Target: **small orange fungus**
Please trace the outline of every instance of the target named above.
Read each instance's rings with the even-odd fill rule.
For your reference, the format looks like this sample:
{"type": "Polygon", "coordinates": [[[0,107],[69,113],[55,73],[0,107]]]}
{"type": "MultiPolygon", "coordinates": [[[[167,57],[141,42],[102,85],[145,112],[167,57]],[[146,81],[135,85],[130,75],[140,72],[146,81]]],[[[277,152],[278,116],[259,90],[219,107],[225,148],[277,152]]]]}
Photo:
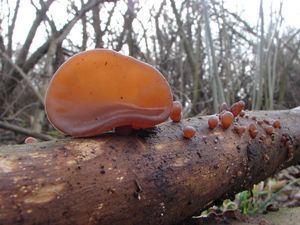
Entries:
{"type": "Polygon", "coordinates": [[[213,129],[217,127],[219,120],[218,116],[214,115],[213,115],[209,117],[208,121],[208,125],[210,129],[213,129]]]}
{"type": "Polygon", "coordinates": [[[273,127],[271,126],[266,126],[264,127],[266,134],[271,135],[273,132],[273,127]]]}
{"type": "Polygon", "coordinates": [[[170,115],[171,120],[175,122],[180,122],[182,115],[182,104],[178,101],[174,101],[172,107],[170,115]]]}
{"type": "Polygon", "coordinates": [[[188,139],[191,139],[196,133],[196,129],[192,126],[185,126],[183,129],[183,136],[188,139]]]}
{"type": "Polygon", "coordinates": [[[228,111],[223,112],[220,116],[221,122],[222,127],[225,129],[229,128],[232,123],[233,123],[234,117],[232,113],[228,111]]]}
{"type": "Polygon", "coordinates": [[[273,126],[275,128],[281,128],[281,124],[279,120],[275,120],[277,121],[274,121],[273,126]]]}
{"type": "Polygon", "coordinates": [[[25,144],[33,144],[38,142],[38,140],[36,138],[32,137],[27,137],[24,141],[25,144]]]}
{"type": "Polygon", "coordinates": [[[229,111],[230,109],[227,104],[226,102],[225,102],[221,104],[220,108],[220,112],[225,111],[229,111]]]}
{"type": "Polygon", "coordinates": [[[248,128],[248,131],[251,138],[255,138],[257,136],[258,132],[256,127],[255,124],[250,124],[248,128]]]}
{"type": "Polygon", "coordinates": [[[244,101],[240,100],[242,101],[237,102],[232,105],[230,110],[234,116],[234,117],[238,116],[240,112],[244,109],[245,105],[244,101]]]}
{"type": "Polygon", "coordinates": [[[246,131],[246,127],[237,125],[234,126],[234,130],[239,136],[243,136],[241,135],[246,131]]]}

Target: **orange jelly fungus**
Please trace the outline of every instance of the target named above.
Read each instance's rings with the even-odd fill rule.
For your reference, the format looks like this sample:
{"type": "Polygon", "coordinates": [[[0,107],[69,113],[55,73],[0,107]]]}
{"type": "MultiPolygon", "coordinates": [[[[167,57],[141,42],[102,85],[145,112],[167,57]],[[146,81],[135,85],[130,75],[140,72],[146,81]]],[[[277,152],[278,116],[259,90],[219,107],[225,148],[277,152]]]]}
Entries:
{"type": "Polygon", "coordinates": [[[238,103],[242,108],[243,110],[245,107],[245,102],[242,100],[241,99],[238,103]]]}
{"type": "Polygon", "coordinates": [[[273,122],[273,127],[276,128],[281,128],[281,124],[279,120],[277,120],[273,122]]]}
{"type": "Polygon", "coordinates": [[[242,109],[239,115],[242,117],[246,116],[245,115],[245,111],[243,110],[242,109]]]}
{"type": "Polygon", "coordinates": [[[220,117],[221,121],[221,124],[224,129],[225,129],[229,128],[232,123],[233,123],[234,117],[232,113],[228,111],[226,111],[222,113],[220,117]]]}
{"type": "Polygon", "coordinates": [[[234,127],[234,131],[240,136],[242,136],[242,134],[246,131],[246,127],[244,126],[235,125],[234,127]]]}
{"type": "Polygon", "coordinates": [[[264,127],[266,134],[270,135],[273,134],[273,127],[268,125],[269,126],[266,126],[264,127]]]}
{"type": "Polygon", "coordinates": [[[237,102],[232,105],[230,110],[234,116],[234,117],[238,116],[243,109],[244,109],[245,105],[244,101],[240,100],[242,101],[237,102]]]}
{"type": "Polygon", "coordinates": [[[170,115],[171,120],[175,122],[180,122],[182,115],[182,104],[178,101],[174,101],[172,107],[170,115]]]}
{"type": "Polygon", "coordinates": [[[183,128],[183,136],[188,139],[191,139],[196,133],[196,129],[194,127],[190,126],[187,126],[183,128]]]}
{"type": "Polygon", "coordinates": [[[218,116],[214,115],[213,115],[209,117],[208,121],[208,125],[210,129],[213,129],[217,127],[219,120],[218,116]]]}
{"type": "Polygon", "coordinates": [[[27,137],[24,141],[25,144],[33,144],[38,142],[38,140],[36,138],[32,137],[27,137]]]}
{"type": "Polygon", "coordinates": [[[226,102],[223,102],[220,107],[220,112],[225,111],[229,111],[230,109],[227,104],[226,102]]]}
{"type": "Polygon", "coordinates": [[[77,137],[94,136],[117,127],[130,126],[137,129],[142,128],[149,128],[164,121],[169,117],[172,105],[172,96],[170,88],[167,82],[161,73],[153,67],[134,58],[122,55],[112,50],[100,49],[96,49],[83,52],[75,55],[65,62],[57,71],[54,75],[51,81],[46,94],[45,103],[46,112],[49,120],[56,128],[66,134],[77,137]]]}
{"type": "Polygon", "coordinates": [[[257,136],[258,132],[256,127],[255,124],[250,124],[248,128],[248,131],[251,138],[255,138],[257,136]]]}

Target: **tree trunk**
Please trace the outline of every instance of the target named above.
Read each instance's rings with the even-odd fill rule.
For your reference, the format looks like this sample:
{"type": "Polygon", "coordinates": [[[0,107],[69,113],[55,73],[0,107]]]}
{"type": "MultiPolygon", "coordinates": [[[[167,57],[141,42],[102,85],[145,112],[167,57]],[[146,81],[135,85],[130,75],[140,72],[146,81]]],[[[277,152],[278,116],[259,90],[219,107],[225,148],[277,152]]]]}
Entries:
{"type": "Polygon", "coordinates": [[[233,131],[233,126],[224,131],[221,127],[214,130],[207,129],[207,117],[196,117],[177,123],[168,122],[152,130],[139,131],[129,136],[117,136],[113,134],[102,135],[97,138],[79,139],[72,138],[59,141],[52,141],[29,145],[5,146],[0,148],[0,224],[93,224],[110,225],[173,224],[198,213],[216,201],[229,197],[242,190],[249,188],[254,184],[270,176],[280,169],[300,163],[300,107],[287,111],[268,111],[246,112],[246,116],[239,119],[237,123],[246,126],[257,121],[265,120],[262,125],[257,125],[258,135],[252,140],[247,131],[240,136],[233,131]],[[182,138],[182,129],[183,125],[193,125],[197,130],[196,136],[190,140],[182,138]],[[282,127],[275,129],[273,135],[267,135],[263,128],[268,122],[279,119],[282,127]]]}

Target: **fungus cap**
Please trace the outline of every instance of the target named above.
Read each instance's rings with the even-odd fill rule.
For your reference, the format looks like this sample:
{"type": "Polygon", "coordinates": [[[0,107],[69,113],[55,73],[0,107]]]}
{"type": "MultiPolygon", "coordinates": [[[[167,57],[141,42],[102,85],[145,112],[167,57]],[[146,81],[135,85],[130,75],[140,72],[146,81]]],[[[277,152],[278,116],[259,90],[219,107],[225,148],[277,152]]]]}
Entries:
{"type": "Polygon", "coordinates": [[[54,75],[51,81],[46,94],[45,103],[46,112],[49,120],[55,128],[68,135],[79,137],[94,136],[117,127],[126,126],[131,126],[136,129],[143,128],[149,128],[166,120],[169,116],[172,105],[172,96],[170,88],[167,82],[161,73],[153,67],[134,58],[122,55],[112,50],[100,49],[96,49],[83,52],[75,55],[65,62],[57,71],[54,75]]]}
{"type": "Polygon", "coordinates": [[[221,119],[220,117],[222,127],[225,129],[226,129],[230,127],[234,120],[234,115],[229,111],[225,111],[221,114],[220,115],[221,119]]]}
{"type": "Polygon", "coordinates": [[[219,117],[215,115],[211,115],[208,119],[208,125],[210,129],[213,129],[217,127],[219,121],[219,117]]]}
{"type": "Polygon", "coordinates": [[[181,102],[177,101],[174,101],[171,109],[170,116],[171,120],[174,122],[180,122],[182,115],[182,106],[181,102]]]}
{"type": "Polygon", "coordinates": [[[185,126],[183,129],[183,136],[188,139],[190,139],[195,136],[196,132],[196,129],[192,126],[185,126]]]}

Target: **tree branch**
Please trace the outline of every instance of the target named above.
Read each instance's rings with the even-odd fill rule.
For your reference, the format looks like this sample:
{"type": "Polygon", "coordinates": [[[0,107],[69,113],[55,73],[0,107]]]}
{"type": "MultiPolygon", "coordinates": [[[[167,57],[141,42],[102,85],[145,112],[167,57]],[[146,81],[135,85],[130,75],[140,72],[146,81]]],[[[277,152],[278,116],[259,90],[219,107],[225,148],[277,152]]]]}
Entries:
{"type": "MultiPolygon", "coordinates": [[[[12,131],[29,136],[30,136],[43,140],[54,140],[56,139],[51,136],[47,135],[32,131],[32,130],[21,127],[11,124],[10,124],[6,122],[0,121],[0,128],[12,131]]],[[[1,172],[1,168],[0,170],[1,172]]]]}
{"type": "Polygon", "coordinates": [[[49,8],[54,1],[55,0],[46,0],[48,1],[41,5],[41,9],[40,10],[36,12],[36,17],[30,29],[22,48],[17,58],[16,63],[17,65],[22,67],[22,66],[26,60],[29,50],[29,49],[34,38],[37,30],[40,24],[45,18],[45,16],[49,8]]]}
{"type": "Polygon", "coordinates": [[[13,35],[13,34],[15,27],[17,17],[19,9],[20,1],[21,0],[17,0],[16,3],[14,11],[14,13],[11,23],[8,28],[8,33],[7,37],[8,37],[7,49],[7,53],[11,58],[12,52],[13,35]]]}
{"type": "Polygon", "coordinates": [[[34,86],[30,79],[29,79],[27,74],[16,64],[13,62],[12,61],[8,55],[0,50],[0,54],[12,67],[13,68],[17,71],[26,82],[35,95],[38,101],[43,105],[44,105],[44,100],[40,93],[38,91],[34,86]]]}
{"type": "Polygon", "coordinates": [[[207,124],[208,117],[194,117],[178,123],[171,122],[163,124],[152,131],[139,131],[129,136],[118,136],[114,134],[105,134],[97,138],[81,139],[71,139],[53,142],[47,142],[30,145],[5,146],[0,148],[0,189],[1,203],[0,224],[7,224],[41,224],[69,224],[134,225],[173,224],[198,213],[215,202],[229,197],[242,190],[248,189],[254,184],[269,177],[282,168],[300,163],[300,108],[286,111],[266,111],[246,112],[246,116],[238,119],[236,123],[247,127],[256,120],[250,119],[255,116],[257,121],[265,121],[263,125],[256,124],[258,132],[256,138],[251,139],[247,131],[240,136],[230,128],[224,131],[221,127],[210,131],[207,124]],[[273,135],[267,135],[263,128],[267,121],[271,121],[280,119],[282,129],[275,129],[273,135]],[[182,128],[186,125],[193,125],[197,130],[196,136],[190,140],[182,138],[182,128]]]}

